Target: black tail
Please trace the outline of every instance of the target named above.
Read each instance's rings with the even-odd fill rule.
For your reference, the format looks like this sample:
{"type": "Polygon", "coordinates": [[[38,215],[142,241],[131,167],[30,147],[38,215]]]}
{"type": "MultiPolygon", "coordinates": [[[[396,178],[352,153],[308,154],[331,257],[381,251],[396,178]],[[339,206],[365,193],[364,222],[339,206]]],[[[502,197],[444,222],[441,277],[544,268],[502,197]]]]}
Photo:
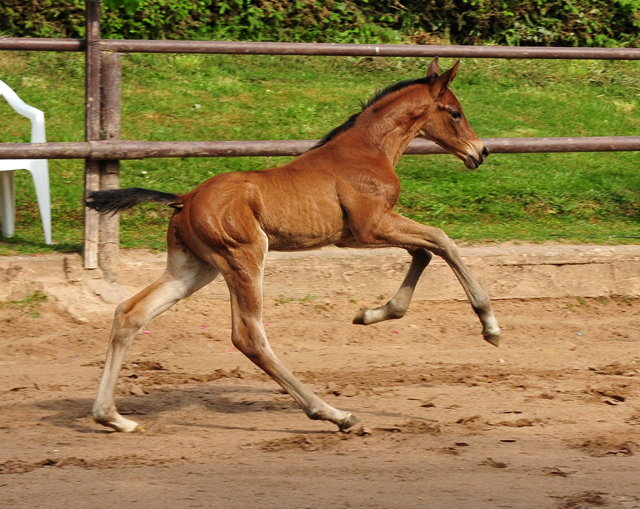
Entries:
{"type": "Polygon", "coordinates": [[[85,201],[86,205],[90,208],[100,212],[110,213],[114,214],[144,202],[158,202],[176,208],[181,208],[183,204],[179,196],[175,194],[139,188],[127,188],[92,192],[85,201]]]}

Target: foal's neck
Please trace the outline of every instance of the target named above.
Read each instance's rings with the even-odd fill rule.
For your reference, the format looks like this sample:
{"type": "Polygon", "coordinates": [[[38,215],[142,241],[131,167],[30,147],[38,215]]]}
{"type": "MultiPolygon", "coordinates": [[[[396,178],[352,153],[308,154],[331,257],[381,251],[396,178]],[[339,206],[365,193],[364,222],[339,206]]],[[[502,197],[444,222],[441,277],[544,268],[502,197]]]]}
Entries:
{"type": "Polygon", "coordinates": [[[391,163],[394,168],[410,142],[416,137],[424,122],[423,114],[431,102],[429,94],[420,94],[416,99],[416,94],[409,91],[399,97],[393,98],[385,104],[379,104],[375,103],[361,114],[363,122],[361,129],[368,145],[375,149],[391,163]]]}

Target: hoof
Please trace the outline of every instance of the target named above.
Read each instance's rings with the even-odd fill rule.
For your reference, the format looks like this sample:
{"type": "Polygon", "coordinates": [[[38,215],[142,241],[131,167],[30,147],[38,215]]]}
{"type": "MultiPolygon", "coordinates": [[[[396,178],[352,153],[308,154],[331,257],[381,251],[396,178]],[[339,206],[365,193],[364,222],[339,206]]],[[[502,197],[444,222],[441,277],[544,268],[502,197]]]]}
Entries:
{"type": "Polygon", "coordinates": [[[118,432],[129,433],[133,433],[135,432],[142,433],[145,431],[137,422],[124,418],[118,414],[115,419],[110,419],[98,418],[94,417],[95,422],[104,426],[109,427],[113,429],[118,432]]]}
{"type": "Polygon", "coordinates": [[[352,414],[347,412],[346,416],[345,417],[342,422],[338,424],[340,430],[345,430],[351,427],[357,423],[358,422],[358,418],[353,415],[352,414]]]}
{"type": "Polygon", "coordinates": [[[358,311],[352,322],[354,324],[366,325],[365,320],[365,314],[366,308],[363,308],[358,311]]]}
{"type": "Polygon", "coordinates": [[[491,344],[496,347],[500,346],[499,345],[500,339],[500,334],[490,333],[485,333],[487,334],[483,334],[484,339],[491,344]]]}

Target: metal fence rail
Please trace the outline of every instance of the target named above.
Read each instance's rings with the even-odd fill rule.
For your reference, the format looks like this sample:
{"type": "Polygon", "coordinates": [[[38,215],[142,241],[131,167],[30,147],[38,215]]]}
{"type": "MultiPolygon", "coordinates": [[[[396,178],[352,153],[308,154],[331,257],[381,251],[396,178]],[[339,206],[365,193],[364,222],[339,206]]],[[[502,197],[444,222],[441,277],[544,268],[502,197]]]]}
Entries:
{"type": "MultiPolygon", "coordinates": [[[[183,53],[216,54],[325,56],[398,57],[485,58],[510,59],[596,59],[619,60],[640,60],[640,48],[595,48],[573,47],[509,47],[493,46],[421,45],[302,43],[212,41],[141,40],[99,39],[98,50],[125,53],[183,53]]],[[[0,50],[47,51],[86,51],[86,41],[82,39],[4,38],[0,37],[0,50]]]]}
{"type": "MultiPolygon", "coordinates": [[[[297,156],[312,148],[317,140],[217,141],[181,141],[163,142],[129,141],[117,141],[63,142],[57,143],[8,143],[0,144],[0,159],[86,159],[98,161],[125,160],[152,158],[220,157],[291,156],[297,156]]],[[[503,153],[599,152],[640,151],[640,137],[612,137],[504,138],[483,138],[482,141],[492,154],[503,153]]],[[[405,154],[446,154],[446,151],[431,141],[417,139],[412,141],[406,149],[405,154]]]]}

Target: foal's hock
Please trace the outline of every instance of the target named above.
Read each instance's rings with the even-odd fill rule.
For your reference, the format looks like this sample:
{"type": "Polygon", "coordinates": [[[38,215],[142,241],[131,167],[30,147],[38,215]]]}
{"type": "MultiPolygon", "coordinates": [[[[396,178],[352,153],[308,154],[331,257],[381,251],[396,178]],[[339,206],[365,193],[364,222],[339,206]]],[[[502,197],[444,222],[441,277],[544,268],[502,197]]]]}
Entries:
{"type": "Polygon", "coordinates": [[[497,347],[500,333],[488,296],[466,268],[453,241],[441,230],[417,223],[393,211],[400,193],[400,184],[394,168],[410,141],[416,137],[429,138],[459,158],[470,170],[479,167],[489,153],[468,123],[457,99],[449,88],[460,63],[441,75],[436,58],[428,67],[427,77],[399,82],[375,94],[358,113],[324,137],[314,148],[284,166],[260,171],[222,174],[212,177],[187,194],[179,195],[137,188],[96,192],[87,197],[87,205],[99,211],[114,213],[145,201],[157,201],[175,208],[167,234],[167,268],[157,281],[117,307],[103,373],[92,412],[95,421],[119,431],[133,432],[139,424],[120,415],[115,407],[116,384],[126,350],[148,321],[214,280],[221,272],[228,286],[231,300],[233,344],[277,382],[300,404],[309,418],[328,420],[345,430],[358,422],[353,414],[331,407],[307,388],[280,362],[269,346],[262,321],[262,281],[267,250],[287,251],[318,248],[332,244],[339,247],[399,247],[407,250],[413,261],[399,291],[384,307],[360,310],[352,323],[365,325],[404,316],[416,285],[433,254],[442,257],[456,274],[483,326],[483,337],[497,347]]]}

